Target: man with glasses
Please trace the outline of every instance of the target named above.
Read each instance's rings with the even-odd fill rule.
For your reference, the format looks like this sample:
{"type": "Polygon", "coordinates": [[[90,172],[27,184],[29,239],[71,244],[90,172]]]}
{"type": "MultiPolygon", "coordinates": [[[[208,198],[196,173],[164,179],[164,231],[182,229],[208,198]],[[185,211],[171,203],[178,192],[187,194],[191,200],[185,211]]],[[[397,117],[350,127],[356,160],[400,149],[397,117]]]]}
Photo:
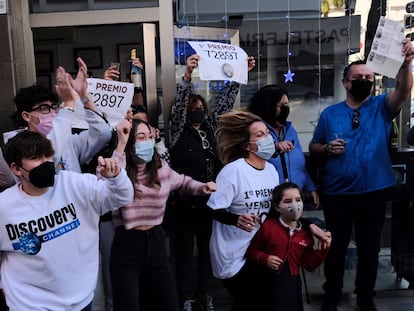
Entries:
{"type": "Polygon", "coordinates": [[[354,293],[357,295],[357,311],[373,311],[378,310],[373,302],[377,273],[381,234],[385,217],[387,190],[396,184],[388,151],[388,142],[392,121],[399,113],[402,105],[410,94],[412,83],[412,61],[414,57],[414,48],[409,40],[405,38],[402,49],[405,60],[396,77],[396,87],[391,93],[378,96],[370,96],[373,89],[375,74],[361,61],[353,62],[346,67],[343,73],[342,83],[346,91],[346,100],[326,108],[321,115],[309,147],[311,155],[326,159],[326,176],[323,188],[324,196],[323,204],[327,230],[331,231],[333,238],[330,251],[324,265],[326,281],[323,286],[325,293],[322,311],[337,310],[342,293],[345,257],[350,240],[352,227],[354,224],[358,258],[354,293]],[[335,137],[335,133],[341,133],[342,137],[335,137]]]}
{"type": "MultiPolygon", "coordinates": [[[[29,131],[40,133],[51,141],[55,152],[53,159],[56,171],[67,170],[81,173],[81,165],[86,163],[106,145],[111,137],[111,127],[97,111],[95,106],[89,99],[87,91],[87,67],[81,58],[77,59],[79,67],[76,79],[72,79],[62,66],[56,70],[56,93],[44,87],[37,85],[19,89],[14,99],[17,111],[14,115],[18,118],[17,123],[21,124],[26,123],[29,131]],[[85,120],[88,124],[89,129],[78,134],[72,134],[72,123],[77,109],[85,109],[85,120]]],[[[2,156],[0,159],[0,168],[6,170],[7,164],[2,156]]],[[[12,180],[7,186],[11,186],[16,181],[12,180]]],[[[7,172],[0,172],[0,176],[5,175],[7,172]]],[[[8,169],[7,174],[11,173],[8,169]]]]}
{"type": "Polygon", "coordinates": [[[75,80],[61,67],[57,68],[56,81],[56,88],[57,94],[39,85],[35,85],[25,88],[20,89],[17,93],[14,100],[16,106],[17,112],[27,124],[28,130],[38,132],[50,139],[52,143],[55,153],[53,159],[57,170],[67,170],[81,172],[81,165],[87,162],[107,144],[111,137],[111,129],[109,125],[97,111],[95,107],[88,97],[86,80],[87,76],[87,71],[86,64],[80,59],[78,59],[80,69],[75,80]],[[74,112],[79,109],[85,110],[85,120],[90,128],[78,134],[72,134],[72,127],[73,121],[76,116],[74,112]]]}

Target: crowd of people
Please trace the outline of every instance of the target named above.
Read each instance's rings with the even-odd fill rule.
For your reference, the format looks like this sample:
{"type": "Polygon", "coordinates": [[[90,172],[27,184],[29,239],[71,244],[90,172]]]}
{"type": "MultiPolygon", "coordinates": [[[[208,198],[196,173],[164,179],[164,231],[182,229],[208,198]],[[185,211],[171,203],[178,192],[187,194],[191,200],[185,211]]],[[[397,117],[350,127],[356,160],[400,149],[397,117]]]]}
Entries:
{"type": "MultiPolygon", "coordinates": [[[[392,120],[399,112],[411,89],[412,83],[411,69],[414,50],[410,41],[405,39],[402,51],[406,58],[396,78],[396,88],[389,95],[371,96],[375,74],[361,61],[349,64],[344,70],[342,83],[346,91],[346,99],[322,111],[309,148],[312,156],[322,158],[326,164],[326,177],[323,189],[317,189],[306,169],[305,160],[296,130],[289,120],[289,99],[287,91],[279,85],[268,85],[258,89],[245,109],[232,109],[241,86],[236,82],[229,82],[211,112],[206,99],[195,93],[191,83],[192,74],[200,59],[200,55],[191,55],[187,60],[186,71],[178,83],[176,100],[171,107],[166,147],[158,129],[149,124],[141,91],[136,91],[126,116],[114,129],[88,96],[87,64],[78,57],[78,74],[74,78],[62,67],[57,67],[55,91],[36,85],[20,89],[15,95],[16,115],[25,126],[4,144],[0,157],[0,226],[1,284],[5,300],[3,310],[55,310],[100,311],[99,298],[105,311],[145,310],[164,311],[216,310],[211,282],[213,277],[221,281],[233,300],[233,311],[270,310],[303,311],[300,269],[314,270],[325,260],[325,297],[321,311],[338,310],[342,293],[344,260],[353,224],[358,255],[355,289],[358,311],[377,311],[374,301],[380,237],[385,215],[385,193],[395,182],[387,149],[387,142],[392,120]],[[327,232],[302,217],[305,203],[317,209],[322,200],[327,232]],[[89,128],[73,135],[73,121],[81,109],[89,128]]],[[[104,79],[116,79],[120,74],[113,66],[105,71],[104,79]]],[[[248,71],[255,67],[255,58],[247,57],[248,71]]],[[[133,63],[143,68],[137,58],[133,63]]]]}

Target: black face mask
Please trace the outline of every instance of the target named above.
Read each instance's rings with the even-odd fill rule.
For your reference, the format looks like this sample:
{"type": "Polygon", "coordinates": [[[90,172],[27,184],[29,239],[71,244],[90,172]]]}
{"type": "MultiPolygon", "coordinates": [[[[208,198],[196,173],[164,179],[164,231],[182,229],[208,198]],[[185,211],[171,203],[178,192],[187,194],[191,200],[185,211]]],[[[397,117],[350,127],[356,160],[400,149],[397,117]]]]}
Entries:
{"type": "Polygon", "coordinates": [[[358,79],[354,80],[350,80],[351,84],[351,88],[349,91],[352,96],[355,100],[361,101],[365,99],[370,95],[373,84],[373,82],[368,80],[362,79],[358,79]]]}
{"type": "Polygon", "coordinates": [[[290,110],[289,106],[285,105],[282,105],[280,108],[280,112],[278,116],[276,117],[276,121],[283,125],[287,124],[286,123],[287,118],[289,114],[290,110]]]}
{"type": "Polygon", "coordinates": [[[22,167],[26,172],[29,172],[29,180],[35,187],[40,188],[50,187],[54,185],[55,177],[55,170],[54,163],[49,161],[47,161],[34,168],[30,171],[28,171],[22,167]]]}
{"type": "Polygon", "coordinates": [[[188,117],[189,121],[193,124],[200,124],[204,121],[205,117],[205,114],[203,109],[202,108],[198,108],[196,109],[188,112],[188,117]]]}

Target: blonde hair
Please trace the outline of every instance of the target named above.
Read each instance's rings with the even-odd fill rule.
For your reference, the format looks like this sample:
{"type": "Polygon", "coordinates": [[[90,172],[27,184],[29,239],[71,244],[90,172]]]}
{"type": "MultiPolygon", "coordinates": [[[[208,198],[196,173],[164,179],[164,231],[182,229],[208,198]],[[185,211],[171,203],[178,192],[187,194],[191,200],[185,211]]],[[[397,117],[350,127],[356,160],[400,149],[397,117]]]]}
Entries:
{"type": "Polygon", "coordinates": [[[256,115],[249,112],[243,109],[244,110],[234,110],[224,114],[219,117],[218,126],[216,132],[218,156],[220,160],[224,165],[237,159],[247,157],[247,152],[245,149],[250,140],[250,127],[252,123],[262,121],[262,119],[256,115]]]}

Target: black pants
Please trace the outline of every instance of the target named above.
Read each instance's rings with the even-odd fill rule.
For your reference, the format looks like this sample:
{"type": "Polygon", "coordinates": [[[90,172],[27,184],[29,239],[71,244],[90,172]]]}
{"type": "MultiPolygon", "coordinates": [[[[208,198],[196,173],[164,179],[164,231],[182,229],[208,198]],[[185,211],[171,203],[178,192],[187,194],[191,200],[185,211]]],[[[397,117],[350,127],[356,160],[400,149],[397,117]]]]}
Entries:
{"type": "Polygon", "coordinates": [[[354,225],[358,259],[355,284],[355,289],[358,299],[371,299],[375,294],[375,287],[378,265],[378,257],[380,249],[380,242],[381,234],[385,218],[386,204],[385,198],[386,190],[358,195],[336,196],[326,196],[324,207],[324,212],[327,230],[331,231],[332,235],[332,245],[324,264],[326,281],[323,287],[326,293],[328,299],[339,300],[342,293],[345,258],[350,240],[351,236],[352,226],[354,225]]]}
{"type": "Polygon", "coordinates": [[[210,293],[210,285],[212,277],[210,257],[209,247],[209,243],[211,235],[211,223],[201,224],[198,228],[193,228],[178,230],[174,231],[174,240],[176,256],[176,273],[178,292],[181,303],[194,295],[194,289],[197,290],[199,294],[204,295],[210,293]],[[193,258],[194,260],[194,240],[197,247],[197,257],[196,267],[197,275],[194,279],[193,258]],[[194,286],[193,281],[196,278],[198,282],[197,286],[194,286]]]}
{"type": "Polygon", "coordinates": [[[250,264],[246,263],[243,267],[237,274],[230,278],[221,280],[233,299],[233,306],[232,311],[258,311],[258,302],[256,277],[253,277],[254,270],[250,264]]]}
{"type": "Polygon", "coordinates": [[[175,284],[172,273],[169,260],[167,256],[165,234],[161,226],[157,226],[147,231],[131,230],[126,230],[122,227],[118,227],[115,234],[111,252],[110,268],[113,293],[114,311],[127,311],[150,310],[177,311],[178,309],[175,284]]]}
{"type": "Polygon", "coordinates": [[[9,310],[6,303],[4,294],[3,290],[0,289],[0,311],[5,311],[9,310]]]}

